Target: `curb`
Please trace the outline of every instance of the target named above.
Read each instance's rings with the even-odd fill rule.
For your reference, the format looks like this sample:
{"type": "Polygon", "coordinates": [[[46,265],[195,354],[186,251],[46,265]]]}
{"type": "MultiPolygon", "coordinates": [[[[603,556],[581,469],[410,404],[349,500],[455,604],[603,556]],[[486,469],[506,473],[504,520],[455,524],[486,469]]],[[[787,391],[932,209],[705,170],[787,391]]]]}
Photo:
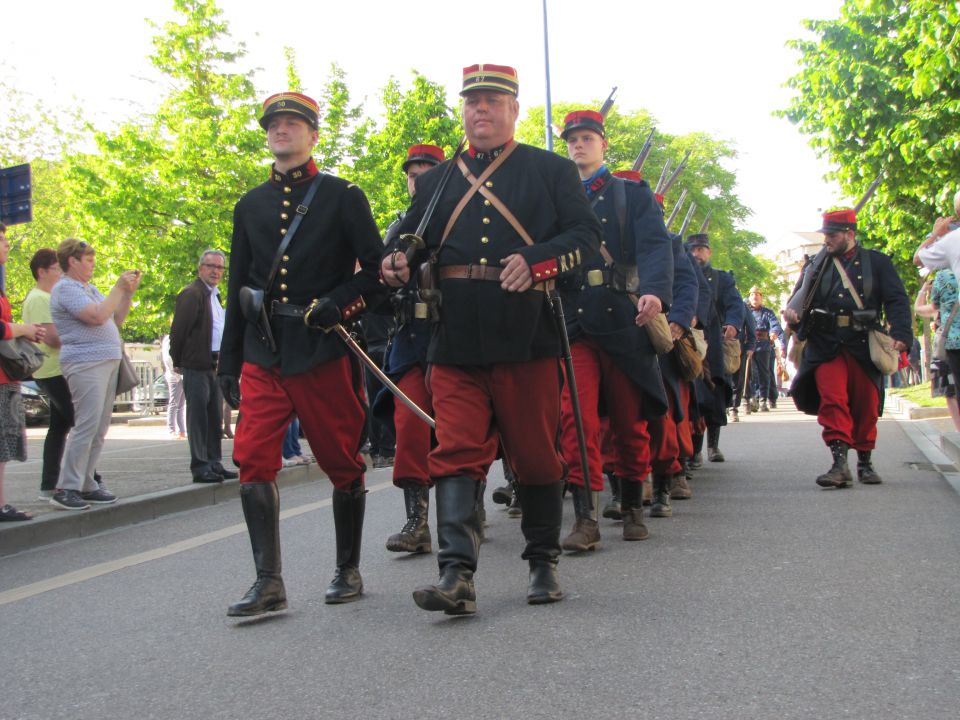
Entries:
{"type": "Polygon", "coordinates": [[[924,407],[889,392],[885,394],[884,410],[888,410],[909,420],[924,420],[950,417],[949,410],[945,407],[924,407]]]}
{"type": "MultiPolygon", "coordinates": [[[[217,484],[193,484],[122,499],[115,504],[97,507],[82,511],[60,511],[45,514],[30,521],[19,523],[3,523],[0,529],[0,557],[67,540],[86,537],[114,529],[157,519],[167,515],[235,500],[239,497],[239,480],[228,480],[217,484]]],[[[308,466],[281,469],[276,480],[281,487],[295,487],[327,477],[314,462],[308,466]]]]}

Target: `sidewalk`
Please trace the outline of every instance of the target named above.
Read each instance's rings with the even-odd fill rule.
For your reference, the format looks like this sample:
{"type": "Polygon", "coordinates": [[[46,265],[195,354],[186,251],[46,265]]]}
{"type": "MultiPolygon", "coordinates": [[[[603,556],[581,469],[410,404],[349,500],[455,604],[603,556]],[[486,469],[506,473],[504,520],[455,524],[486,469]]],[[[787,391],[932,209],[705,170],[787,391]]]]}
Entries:
{"type": "MultiPolygon", "coordinates": [[[[32,521],[0,523],[0,557],[30,548],[105,531],[113,528],[154,519],[163,515],[232,500],[238,496],[237,479],[219,484],[194,484],[189,468],[190,455],[186,439],[171,438],[164,424],[148,425],[123,424],[128,418],[120,417],[123,423],[111,425],[97,469],[109,490],[120,498],[117,503],[81,511],[61,510],[38,498],[45,427],[28,428],[28,459],[25,463],[7,462],[4,486],[6,501],[21,510],[32,512],[35,517],[32,521]]],[[[306,466],[283,469],[279,477],[280,485],[289,486],[324,478],[316,463],[306,466]]],[[[222,450],[225,468],[234,469],[232,461],[233,439],[223,439],[222,450]]],[[[309,445],[303,440],[304,452],[309,452],[309,445]]]]}

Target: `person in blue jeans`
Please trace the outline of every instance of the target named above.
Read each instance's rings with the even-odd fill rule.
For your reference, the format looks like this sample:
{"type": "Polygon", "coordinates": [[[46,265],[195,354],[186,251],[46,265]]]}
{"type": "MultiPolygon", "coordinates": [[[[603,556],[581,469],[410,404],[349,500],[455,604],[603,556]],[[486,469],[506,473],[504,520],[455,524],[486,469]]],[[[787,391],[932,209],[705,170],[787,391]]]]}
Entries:
{"type": "Polygon", "coordinates": [[[299,441],[300,431],[300,424],[298,418],[294,416],[288,428],[283,441],[282,450],[282,465],[286,467],[309,464],[310,460],[303,455],[302,449],[299,441]]]}

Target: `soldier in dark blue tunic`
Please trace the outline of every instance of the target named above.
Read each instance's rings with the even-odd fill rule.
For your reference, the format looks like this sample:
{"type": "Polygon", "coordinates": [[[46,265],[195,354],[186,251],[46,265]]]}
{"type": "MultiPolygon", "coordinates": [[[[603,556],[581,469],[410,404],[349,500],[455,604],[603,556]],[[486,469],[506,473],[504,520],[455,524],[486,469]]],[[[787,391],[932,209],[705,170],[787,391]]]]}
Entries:
{"type": "MultiPolygon", "coordinates": [[[[708,351],[707,361],[713,386],[712,390],[706,383],[702,383],[700,396],[701,408],[706,422],[708,455],[710,461],[721,462],[725,459],[719,448],[719,439],[721,427],[727,424],[726,409],[732,405],[733,389],[732,374],[725,372],[723,342],[737,338],[745,310],[743,300],[738,290],[732,273],[714,268],[710,265],[711,251],[708,237],[704,232],[689,236],[688,241],[691,252],[698,262],[711,289],[712,305],[706,324],[708,351]]],[[[694,434],[695,454],[692,465],[697,466],[703,442],[703,435],[694,434]]]]}
{"type": "Polygon", "coordinates": [[[806,342],[799,368],[790,391],[798,410],[817,417],[833,460],[831,468],[815,480],[822,488],[846,488],[852,485],[852,476],[846,461],[850,447],[858,451],[858,481],[876,485],[882,481],[872,466],[871,454],[876,442],[877,422],[883,406],[883,375],[870,358],[868,331],[880,327],[885,316],[897,352],[908,350],[913,340],[911,303],[890,258],[881,252],[864,248],[856,241],[856,212],[845,208],[823,214],[824,250],[809,264],[785,313],[787,321],[796,325],[797,338],[806,342]],[[801,318],[802,307],[808,302],[808,312],[801,318]]]}
{"type": "MultiPolygon", "coordinates": [[[[395,552],[428,553],[433,548],[428,522],[430,479],[427,457],[433,445],[431,428],[402,403],[395,402],[392,394],[385,390],[377,398],[375,410],[378,414],[392,412],[396,433],[396,450],[393,468],[393,484],[403,490],[407,520],[399,532],[390,536],[386,542],[387,550],[395,552]]],[[[427,316],[426,307],[419,297],[416,276],[391,297],[398,327],[389,347],[384,370],[405,394],[423,410],[432,414],[432,404],[425,380],[427,369],[427,351],[431,330],[431,323],[427,316]]],[[[407,177],[408,191],[413,198],[416,178],[445,159],[443,149],[429,143],[410,146],[402,168],[407,177]]],[[[385,245],[388,252],[398,248],[400,225],[405,215],[401,215],[386,231],[385,245]]]]}
{"type": "Polygon", "coordinates": [[[748,299],[748,306],[755,324],[755,352],[751,367],[749,386],[753,411],[769,412],[768,402],[771,386],[775,386],[775,380],[772,373],[773,361],[775,357],[775,344],[782,344],[783,330],[773,310],[762,305],[763,297],[759,287],[755,286],[750,288],[748,299]]]}
{"type": "Polygon", "coordinates": [[[672,244],[664,226],[661,208],[647,183],[614,177],[603,161],[608,144],[600,112],[578,111],[567,114],[561,136],[567,143],[568,154],[577,166],[584,190],[604,230],[601,250],[574,275],[557,284],[563,302],[585,434],[588,467],[583,469],[569,386],[564,387],[562,448],[565,461],[570,466],[569,483],[582,486],[588,474],[593,495],[592,511],[587,507],[582,493],[574,492],[575,525],[562,544],[566,551],[594,550],[599,544],[599,492],[603,485],[599,406],[602,401],[610,422],[615,474],[620,481],[624,540],[642,540],[648,536],[642,512],[642,484],[649,472],[652,459],[647,419],[664,415],[668,406],[655,350],[647,324],[659,322],[670,339],[664,314],[671,305],[674,271],[672,244]]]}

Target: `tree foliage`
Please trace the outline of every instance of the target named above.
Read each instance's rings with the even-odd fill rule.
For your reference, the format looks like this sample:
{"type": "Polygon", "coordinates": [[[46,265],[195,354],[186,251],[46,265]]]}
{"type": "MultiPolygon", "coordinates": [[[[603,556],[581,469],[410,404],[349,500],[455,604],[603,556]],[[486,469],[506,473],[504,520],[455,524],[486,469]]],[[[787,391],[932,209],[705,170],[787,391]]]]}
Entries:
{"type": "Polygon", "coordinates": [[[434,144],[442,147],[448,157],[453,153],[462,134],[458,112],[446,105],[446,89],[414,71],[412,85],[406,92],[395,78],[390,79],[381,94],[381,101],[384,108],[383,123],[381,127],[368,120],[354,139],[354,160],[351,168],[344,170],[351,180],[367,191],[378,227],[385,228],[396,217],[396,213],[409,205],[406,180],[402,168],[409,146],[416,144],[434,144]]]}
{"type": "Polygon", "coordinates": [[[952,212],[952,198],[957,188],[960,151],[960,4],[938,0],[846,0],[836,21],[811,20],[804,23],[817,39],[793,41],[789,44],[801,53],[801,70],[787,82],[798,93],[783,114],[810,136],[811,147],[837,167],[833,174],[849,198],[859,198],[880,171],[886,172],[886,180],[858,220],[865,243],[885,250],[894,257],[912,289],[917,274],[908,270],[909,259],[936,217],[952,212]]]}

